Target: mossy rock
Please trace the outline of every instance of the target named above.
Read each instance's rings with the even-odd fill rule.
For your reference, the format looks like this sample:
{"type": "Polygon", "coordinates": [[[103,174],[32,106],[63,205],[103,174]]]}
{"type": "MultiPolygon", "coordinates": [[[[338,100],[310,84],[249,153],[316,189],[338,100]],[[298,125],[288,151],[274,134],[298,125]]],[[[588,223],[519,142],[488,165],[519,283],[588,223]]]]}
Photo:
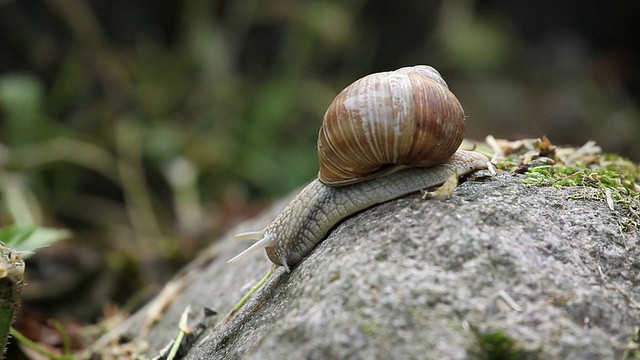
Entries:
{"type": "MultiPolygon", "coordinates": [[[[221,314],[209,319],[204,330],[186,353],[185,359],[251,359],[284,358],[325,359],[387,358],[408,359],[602,359],[640,356],[638,338],[640,322],[640,238],[632,226],[625,229],[620,224],[635,224],[633,209],[616,199],[612,210],[606,196],[593,196],[593,192],[612,187],[531,185],[531,167],[521,173],[501,170],[496,176],[462,183],[448,200],[424,200],[417,194],[376,206],[342,222],[310,255],[288,273],[280,267],[234,316],[226,317],[240,298],[271,267],[264,253],[256,253],[229,268],[224,262],[248,246],[225,236],[177,277],[160,297],[132,317],[119,329],[104,339],[131,339],[147,342],[147,354],[155,354],[177,334],[179,316],[186,309],[212,308],[221,314]]],[[[284,201],[259,218],[241,226],[241,230],[263,228],[284,207],[284,201]]],[[[92,348],[96,353],[112,350],[104,340],[92,348]]],[[[201,316],[195,315],[190,323],[197,323],[201,316]]]]}

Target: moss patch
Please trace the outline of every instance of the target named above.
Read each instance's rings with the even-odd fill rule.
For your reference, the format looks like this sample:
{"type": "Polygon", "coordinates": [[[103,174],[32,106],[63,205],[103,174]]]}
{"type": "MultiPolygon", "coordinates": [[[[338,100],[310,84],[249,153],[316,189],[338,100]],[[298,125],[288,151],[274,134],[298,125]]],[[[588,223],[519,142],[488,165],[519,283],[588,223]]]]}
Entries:
{"type": "Polygon", "coordinates": [[[640,229],[640,166],[625,158],[615,154],[603,154],[598,146],[592,141],[579,148],[553,146],[548,139],[544,138],[521,140],[512,142],[493,139],[494,154],[498,153],[496,164],[499,169],[525,174],[524,183],[531,186],[545,186],[582,188],[586,190],[577,192],[570,198],[588,200],[605,201],[610,210],[616,214],[621,231],[635,233],[640,229]]]}
{"type": "Polygon", "coordinates": [[[482,353],[481,354],[481,359],[496,360],[502,360],[519,359],[523,356],[522,351],[517,341],[507,336],[501,332],[493,332],[491,333],[479,334],[477,340],[482,353]]]}

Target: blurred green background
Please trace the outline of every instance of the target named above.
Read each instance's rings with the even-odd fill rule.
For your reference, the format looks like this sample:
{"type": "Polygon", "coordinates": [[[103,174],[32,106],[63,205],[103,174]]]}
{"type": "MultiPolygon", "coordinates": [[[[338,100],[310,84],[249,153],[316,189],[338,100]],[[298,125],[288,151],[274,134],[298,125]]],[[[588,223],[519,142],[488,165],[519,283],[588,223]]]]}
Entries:
{"type": "Polygon", "coordinates": [[[638,43],[640,3],[628,1],[490,1],[272,0],[201,1],[149,0],[0,0],[0,183],[2,194],[1,225],[28,223],[71,229],[72,238],[43,251],[28,261],[26,303],[50,314],[72,307],[76,317],[90,319],[100,314],[86,299],[102,304],[108,300],[123,302],[144,285],[162,283],[202,248],[240,221],[254,215],[271,200],[284,195],[313,178],[317,170],[315,139],[325,108],[343,87],[366,74],[417,64],[431,64],[441,72],[466,109],[469,139],[483,140],[486,135],[512,139],[547,135],[556,144],[581,145],[592,138],[606,150],[640,160],[640,47],[638,43]],[[71,285],[59,286],[60,278],[71,285]]]}

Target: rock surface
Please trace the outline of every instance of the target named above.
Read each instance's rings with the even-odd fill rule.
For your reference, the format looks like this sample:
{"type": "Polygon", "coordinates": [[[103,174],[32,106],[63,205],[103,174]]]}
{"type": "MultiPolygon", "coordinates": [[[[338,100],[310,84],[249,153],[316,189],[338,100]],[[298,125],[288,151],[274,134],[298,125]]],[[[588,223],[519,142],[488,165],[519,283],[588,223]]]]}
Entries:
{"type": "MultiPolygon", "coordinates": [[[[562,359],[594,359],[619,358],[635,346],[640,318],[640,257],[639,234],[623,234],[619,229],[619,214],[610,210],[604,201],[572,199],[597,190],[580,188],[523,187],[520,175],[504,173],[487,180],[463,183],[449,200],[423,200],[418,194],[377,206],[341,223],[306,259],[286,274],[280,267],[229,322],[223,320],[236,302],[271,266],[262,250],[230,268],[223,263],[248,246],[225,237],[215,244],[211,251],[183,272],[171,285],[180,289],[154,325],[147,328],[142,325],[159,301],[146,307],[124,325],[129,336],[147,339],[152,355],[176,335],[178,318],[188,304],[195,312],[205,306],[220,312],[188,353],[186,359],[440,359],[501,358],[562,359]]],[[[260,229],[275,216],[282,204],[265,216],[243,226],[242,231],[260,229]]]]}

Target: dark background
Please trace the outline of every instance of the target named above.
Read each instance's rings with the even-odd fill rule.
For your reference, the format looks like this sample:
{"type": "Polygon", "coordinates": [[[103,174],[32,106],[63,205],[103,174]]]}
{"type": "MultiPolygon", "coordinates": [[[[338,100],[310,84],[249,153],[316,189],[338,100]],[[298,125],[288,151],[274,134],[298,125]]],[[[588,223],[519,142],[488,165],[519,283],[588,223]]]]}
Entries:
{"type": "MultiPolygon", "coordinates": [[[[420,1],[238,0],[228,1],[0,0],[0,130],[2,174],[19,180],[3,183],[3,197],[19,192],[37,224],[73,229],[74,238],[43,251],[29,264],[30,287],[25,288],[26,303],[54,317],[61,308],[88,322],[100,315],[100,308],[69,306],[70,301],[101,304],[110,299],[122,303],[147,284],[159,284],[232,225],[257,213],[271,199],[285,194],[316,176],[315,139],[323,113],[334,96],[349,83],[367,74],[417,64],[431,64],[441,72],[466,109],[469,139],[483,140],[487,135],[512,139],[548,136],[553,143],[579,146],[593,139],[607,152],[617,152],[636,160],[640,159],[640,90],[639,1],[550,1],[420,1]],[[51,295],[36,284],[54,284],[66,270],[74,284],[51,295]]],[[[3,225],[11,224],[20,214],[5,204],[0,215],[3,225]]]]}

